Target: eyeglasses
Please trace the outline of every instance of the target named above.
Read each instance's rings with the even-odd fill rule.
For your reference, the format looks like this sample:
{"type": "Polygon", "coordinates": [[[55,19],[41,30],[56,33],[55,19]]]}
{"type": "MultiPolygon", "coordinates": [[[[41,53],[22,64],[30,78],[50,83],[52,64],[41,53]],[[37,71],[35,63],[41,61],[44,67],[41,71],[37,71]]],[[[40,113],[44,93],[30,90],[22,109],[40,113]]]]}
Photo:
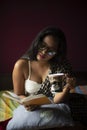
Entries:
{"type": "Polygon", "coordinates": [[[42,43],[39,47],[39,51],[47,50],[46,53],[46,54],[50,56],[54,56],[57,52],[50,49],[46,44],[47,43],[42,43]]]}

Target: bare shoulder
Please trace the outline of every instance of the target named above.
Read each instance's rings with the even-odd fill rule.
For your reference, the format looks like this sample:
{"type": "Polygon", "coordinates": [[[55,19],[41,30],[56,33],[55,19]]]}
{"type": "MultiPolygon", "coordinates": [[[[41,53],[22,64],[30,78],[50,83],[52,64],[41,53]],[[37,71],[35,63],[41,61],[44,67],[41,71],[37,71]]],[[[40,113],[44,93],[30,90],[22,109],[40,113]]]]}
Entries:
{"type": "Polygon", "coordinates": [[[20,59],[18,60],[17,60],[14,66],[14,67],[19,68],[23,68],[24,67],[28,64],[28,60],[20,59]]]}
{"type": "Polygon", "coordinates": [[[19,61],[18,59],[14,65],[14,67],[13,71],[16,71],[21,72],[19,71],[24,72],[27,70],[28,70],[28,60],[23,59],[19,59],[19,61]]]}

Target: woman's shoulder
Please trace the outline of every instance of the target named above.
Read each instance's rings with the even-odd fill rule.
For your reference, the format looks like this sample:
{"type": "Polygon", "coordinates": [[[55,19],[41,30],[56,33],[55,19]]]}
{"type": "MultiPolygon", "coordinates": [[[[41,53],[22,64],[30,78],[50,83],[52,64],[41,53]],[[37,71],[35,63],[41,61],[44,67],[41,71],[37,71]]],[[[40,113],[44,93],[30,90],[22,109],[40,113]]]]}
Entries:
{"type": "Polygon", "coordinates": [[[14,67],[16,69],[24,69],[28,67],[28,60],[23,59],[19,59],[15,62],[14,67]]]}

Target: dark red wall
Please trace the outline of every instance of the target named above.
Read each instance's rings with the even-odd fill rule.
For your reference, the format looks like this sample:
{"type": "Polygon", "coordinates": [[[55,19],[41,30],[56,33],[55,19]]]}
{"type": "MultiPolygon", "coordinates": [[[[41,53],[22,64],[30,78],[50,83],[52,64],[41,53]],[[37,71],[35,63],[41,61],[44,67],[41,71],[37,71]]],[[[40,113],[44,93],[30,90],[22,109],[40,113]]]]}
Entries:
{"type": "Polygon", "coordinates": [[[86,56],[87,50],[87,35],[87,11],[86,2],[82,1],[83,2],[77,1],[71,1],[69,0],[65,1],[53,0],[50,2],[51,0],[28,0],[31,2],[24,1],[20,2],[13,0],[7,2],[5,1],[0,2],[0,52],[0,73],[8,73],[12,72],[13,66],[15,62],[27,49],[30,45],[32,41],[37,34],[40,30],[47,26],[52,25],[59,27],[64,31],[67,39],[68,51],[68,57],[70,60],[73,66],[73,70],[78,71],[87,71],[87,60],[86,56]]]}

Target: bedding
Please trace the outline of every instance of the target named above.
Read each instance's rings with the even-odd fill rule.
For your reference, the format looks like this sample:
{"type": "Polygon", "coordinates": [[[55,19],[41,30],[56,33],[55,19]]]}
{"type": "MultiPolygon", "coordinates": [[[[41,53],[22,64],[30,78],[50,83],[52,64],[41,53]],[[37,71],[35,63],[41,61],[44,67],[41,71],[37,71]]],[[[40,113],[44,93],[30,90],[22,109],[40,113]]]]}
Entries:
{"type": "MultiPolygon", "coordinates": [[[[16,108],[20,105],[16,102],[7,98],[6,98],[3,96],[1,95],[6,91],[4,90],[2,91],[0,91],[0,122],[3,121],[4,121],[12,117],[13,116],[13,112],[15,109],[16,108]]],[[[76,86],[71,92],[72,93],[77,93],[87,95],[87,85],[78,85],[80,86],[76,86]]]]}
{"type": "Polygon", "coordinates": [[[7,126],[7,129],[5,130],[24,130],[41,129],[52,128],[56,127],[60,126],[58,127],[68,126],[72,126],[74,125],[73,121],[71,117],[70,109],[69,109],[68,105],[62,103],[60,104],[54,104],[42,105],[37,109],[34,111],[28,111],[23,107],[25,106],[21,105],[14,111],[13,117],[9,122],[7,126]],[[21,118],[22,117],[24,118],[21,118]]]}
{"type": "Polygon", "coordinates": [[[71,93],[76,93],[80,94],[87,95],[87,85],[80,85],[76,86],[73,90],[72,88],[71,93]]]}
{"type": "MultiPolygon", "coordinates": [[[[8,122],[13,116],[13,111],[18,107],[19,109],[19,104],[16,102],[12,100],[6,98],[2,96],[3,92],[5,92],[5,90],[1,91],[0,92],[0,130],[3,130],[1,129],[2,125],[2,122],[6,121],[5,122],[5,126],[7,121],[8,122]]],[[[71,92],[72,93],[76,93],[84,95],[87,95],[87,85],[78,85],[80,86],[76,86],[71,92]]]]}

